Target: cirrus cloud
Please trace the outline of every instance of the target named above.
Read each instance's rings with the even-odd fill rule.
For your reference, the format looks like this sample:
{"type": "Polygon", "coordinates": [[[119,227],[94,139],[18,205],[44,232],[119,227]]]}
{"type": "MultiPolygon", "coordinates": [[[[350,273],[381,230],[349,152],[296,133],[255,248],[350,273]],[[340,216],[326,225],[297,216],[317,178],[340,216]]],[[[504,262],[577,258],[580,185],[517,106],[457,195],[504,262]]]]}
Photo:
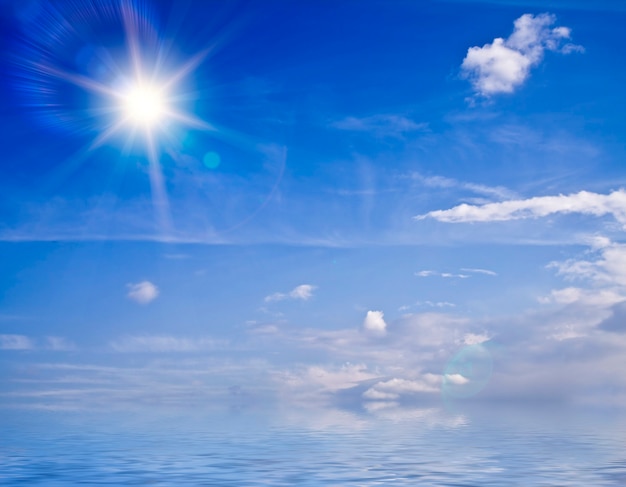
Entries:
{"type": "Polygon", "coordinates": [[[31,340],[27,337],[23,335],[8,334],[0,335],[0,350],[30,350],[34,348],[34,345],[31,340]]]}

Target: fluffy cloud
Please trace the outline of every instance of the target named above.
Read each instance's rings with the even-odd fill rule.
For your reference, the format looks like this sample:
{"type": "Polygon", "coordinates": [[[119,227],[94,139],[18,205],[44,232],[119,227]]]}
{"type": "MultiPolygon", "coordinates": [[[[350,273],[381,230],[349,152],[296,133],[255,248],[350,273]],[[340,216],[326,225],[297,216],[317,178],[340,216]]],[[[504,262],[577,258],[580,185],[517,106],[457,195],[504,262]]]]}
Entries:
{"type": "Polygon", "coordinates": [[[157,286],[152,283],[148,281],[144,281],[137,283],[131,283],[127,284],[129,291],[127,294],[128,298],[140,304],[147,304],[149,303],[158,297],[159,293],[157,286]]]}
{"type": "Polygon", "coordinates": [[[302,300],[306,301],[313,297],[313,292],[316,288],[316,286],[308,284],[303,284],[296,287],[288,293],[283,293],[279,292],[266,296],[264,299],[265,302],[272,302],[281,301],[287,299],[302,300]]]}
{"type": "Polygon", "coordinates": [[[384,319],[384,313],[381,311],[368,311],[365,318],[363,322],[363,327],[366,332],[377,335],[382,335],[386,334],[387,324],[384,319]]]}
{"type": "Polygon", "coordinates": [[[484,96],[488,96],[499,93],[511,93],[528,78],[531,68],[541,61],[545,50],[559,52],[566,54],[577,51],[583,51],[582,47],[567,43],[563,45],[563,41],[570,39],[570,29],[566,27],[552,27],[556,20],[556,16],[549,14],[541,14],[536,16],[525,14],[514,21],[514,31],[507,39],[497,38],[491,43],[486,44],[482,47],[477,46],[469,48],[461,67],[463,75],[470,79],[476,93],[484,96]]]}
{"type": "Polygon", "coordinates": [[[30,350],[34,348],[34,344],[32,342],[28,337],[21,335],[8,334],[0,335],[0,350],[30,350]]]}
{"type": "Polygon", "coordinates": [[[444,222],[456,223],[469,222],[481,222],[502,221],[543,217],[554,214],[576,213],[597,216],[611,215],[626,228],[626,191],[621,189],[607,195],[584,191],[578,193],[567,195],[532,197],[528,199],[512,200],[481,205],[474,205],[462,204],[447,210],[438,210],[414,217],[419,220],[431,218],[444,222]]]}

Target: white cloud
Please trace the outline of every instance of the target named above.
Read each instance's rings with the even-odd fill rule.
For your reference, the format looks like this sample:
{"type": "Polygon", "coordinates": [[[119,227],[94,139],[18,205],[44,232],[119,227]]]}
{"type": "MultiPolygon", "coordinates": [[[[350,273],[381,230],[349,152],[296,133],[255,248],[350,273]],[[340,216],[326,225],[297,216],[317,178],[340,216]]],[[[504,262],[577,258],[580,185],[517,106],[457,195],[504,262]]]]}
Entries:
{"type": "Polygon", "coordinates": [[[342,120],[332,123],[331,126],[341,130],[372,133],[380,137],[392,137],[401,138],[404,134],[418,131],[425,132],[428,128],[428,123],[418,123],[410,119],[400,115],[387,114],[385,115],[376,115],[362,118],[352,117],[348,117],[342,120]]]}
{"type": "Polygon", "coordinates": [[[538,301],[543,304],[550,304],[565,305],[578,304],[586,306],[599,307],[607,307],[620,302],[625,298],[624,293],[616,289],[607,288],[603,289],[586,289],[575,287],[569,287],[565,288],[552,290],[549,295],[539,297],[538,301]]]}
{"type": "Polygon", "coordinates": [[[491,270],[486,269],[474,268],[462,268],[459,270],[466,272],[482,274],[492,276],[497,276],[497,273],[491,270]]]}
{"type": "Polygon", "coordinates": [[[31,350],[34,348],[34,344],[32,342],[28,337],[21,335],[8,334],[0,335],[0,350],[31,350]]]}
{"type": "MultiPolygon", "coordinates": [[[[547,266],[550,268],[556,268],[559,275],[563,275],[566,279],[573,280],[587,280],[592,282],[596,285],[609,286],[618,286],[622,288],[626,288],[626,244],[610,243],[605,243],[604,247],[594,250],[597,256],[596,260],[571,259],[561,262],[552,262],[547,266]]],[[[574,292],[570,290],[570,295],[574,292]]]]}
{"type": "Polygon", "coordinates": [[[465,274],[458,274],[443,272],[439,272],[431,270],[423,270],[413,274],[418,277],[428,277],[435,276],[445,278],[460,278],[462,279],[470,277],[469,275],[465,274]]]}
{"type": "Polygon", "coordinates": [[[475,205],[462,204],[447,210],[438,210],[414,217],[417,220],[431,218],[444,222],[454,223],[502,221],[543,217],[553,214],[559,214],[576,213],[597,216],[611,215],[626,228],[626,191],[620,189],[607,195],[584,191],[578,193],[567,195],[533,197],[528,199],[504,201],[475,206],[475,205]]]}
{"type": "Polygon", "coordinates": [[[266,296],[264,299],[265,302],[272,302],[281,301],[287,299],[302,300],[306,301],[313,297],[313,292],[317,287],[313,285],[307,284],[303,284],[296,287],[288,293],[283,293],[279,292],[266,296]]]}
{"type": "Polygon", "coordinates": [[[380,400],[386,401],[389,400],[394,400],[399,398],[399,394],[381,391],[373,387],[363,392],[363,397],[364,399],[381,401],[380,400]]]}
{"type": "Polygon", "coordinates": [[[467,333],[464,335],[463,342],[466,345],[475,345],[483,343],[490,340],[492,338],[485,332],[481,334],[471,333],[467,333]]]}
{"type": "Polygon", "coordinates": [[[298,286],[292,290],[289,294],[289,298],[296,299],[307,300],[311,298],[316,287],[308,284],[304,284],[298,286]]]}
{"type": "Polygon", "coordinates": [[[463,75],[471,81],[476,93],[486,97],[499,93],[511,93],[528,78],[531,68],[541,61],[546,50],[565,54],[584,51],[582,47],[569,43],[562,45],[564,41],[570,38],[570,29],[566,27],[551,27],[556,21],[556,16],[549,14],[542,14],[535,16],[531,14],[525,14],[514,21],[514,31],[507,39],[497,38],[481,47],[476,46],[469,48],[461,67],[463,75]]]}
{"type": "Polygon", "coordinates": [[[449,382],[456,385],[463,385],[468,383],[469,379],[460,374],[456,373],[457,374],[447,374],[445,375],[445,379],[449,382]]]}
{"type": "Polygon", "coordinates": [[[436,302],[430,301],[419,301],[412,305],[403,305],[398,308],[399,311],[407,311],[414,307],[425,306],[437,308],[444,308],[448,307],[453,308],[457,306],[453,303],[445,301],[440,301],[436,302]]]}
{"type": "MultiPolygon", "coordinates": [[[[380,399],[396,399],[405,394],[425,393],[434,393],[439,392],[440,376],[433,374],[424,374],[422,380],[411,380],[400,378],[395,378],[385,381],[378,382],[365,392],[364,398],[369,391],[371,396],[375,393],[380,395],[385,394],[389,397],[380,397],[380,399]]],[[[375,397],[369,397],[371,400],[375,397]]]]}
{"type": "Polygon", "coordinates": [[[127,296],[128,298],[140,304],[147,304],[149,303],[158,297],[159,293],[157,286],[152,283],[148,281],[144,281],[137,283],[130,283],[126,285],[129,290],[127,296]]]}
{"type": "Polygon", "coordinates": [[[386,334],[387,324],[384,319],[384,313],[381,311],[368,311],[365,318],[363,323],[363,327],[365,330],[367,332],[378,335],[382,335],[386,334]]]}

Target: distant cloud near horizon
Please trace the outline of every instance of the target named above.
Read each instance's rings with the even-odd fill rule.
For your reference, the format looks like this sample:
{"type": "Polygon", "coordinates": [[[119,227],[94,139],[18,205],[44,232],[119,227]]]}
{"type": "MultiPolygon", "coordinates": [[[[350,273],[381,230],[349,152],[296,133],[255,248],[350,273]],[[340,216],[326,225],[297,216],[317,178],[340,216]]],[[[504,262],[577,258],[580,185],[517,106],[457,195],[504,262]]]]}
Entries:
{"type": "Polygon", "coordinates": [[[149,281],[142,281],[138,283],[131,283],[127,284],[129,291],[127,294],[128,298],[140,304],[147,304],[151,302],[157,298],[159,294],[158,287],[149,281]]]}
{"type": "Polygon", "coordinates": [[[546,13],[535,16],[526,13],[514,21],[514,31],[507,39],[497,38],[481,47],[475,46],[469,48],[461,66],[462,75],[471,81],[476,94],[486,97],[500,93],[511,93],[526,81],[530,74],[530,69],[540,63],[546,50],[565,54],[584,51],[582,47],[571,43],[567,43],[561,46],[562,42],[570,38],[571,30],[567,27],[551,27],[556,21],[556,16],[546,13]]]}

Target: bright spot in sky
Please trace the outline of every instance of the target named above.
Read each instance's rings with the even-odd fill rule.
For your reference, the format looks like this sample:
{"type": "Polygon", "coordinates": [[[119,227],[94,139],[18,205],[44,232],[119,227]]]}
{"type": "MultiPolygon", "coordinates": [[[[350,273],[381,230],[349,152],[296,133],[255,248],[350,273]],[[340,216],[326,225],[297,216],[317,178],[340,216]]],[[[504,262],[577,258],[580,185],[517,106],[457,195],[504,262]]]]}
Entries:
{"type": "Polygon", "coordinates": [[[166,107],[165,98],[162,92],[154,87],[138,84],[130,89],[124,98],[124,109],[129,118],[136,123],[146,126],[151,126],[159,122],[163,117],[166,111],[166,107]]]}

